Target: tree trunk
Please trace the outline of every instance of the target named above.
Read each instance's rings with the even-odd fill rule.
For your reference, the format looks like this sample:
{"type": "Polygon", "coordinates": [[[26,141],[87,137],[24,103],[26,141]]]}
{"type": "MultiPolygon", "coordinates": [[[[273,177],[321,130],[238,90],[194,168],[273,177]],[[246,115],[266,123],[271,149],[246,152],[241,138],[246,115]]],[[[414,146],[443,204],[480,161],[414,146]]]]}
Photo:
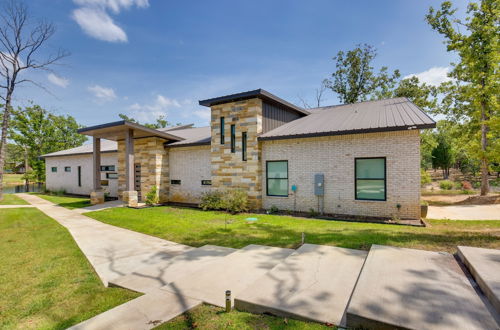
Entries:
{"type": "Polygon", "coordinates": [[[29,186],[28,169],[29,164],[28,159],[28,150],[26,146],[25,149],[24,156],[24,160],[25,174],[24,172],[25,180],[25,191],[28,192],[29,190],[29,186]]]}
{"type": "Polygon", "coordinates": [[[489,191],[488,172],[489,174],[488,163],[488,159],[486,153],[488,144],[487,137],[488,132],[489,128],[486,122],[489,119],[486,113],[486,104],[482,101],[481,108],[481,148],[482,152],[481,161],[481,188],[480,195],[483,196],[487,195],[489,191]]]}
{"type": "Polygon", "coordinates": [[[3,198],[3,179],[4,173],[5,157],[8,131],[11,103],[12,90],[8,89],[7,91],[6,100],[5,104],[4,109],[2,124],[2,129],[0,141],[0,200],[4,199],[3,198]]]}

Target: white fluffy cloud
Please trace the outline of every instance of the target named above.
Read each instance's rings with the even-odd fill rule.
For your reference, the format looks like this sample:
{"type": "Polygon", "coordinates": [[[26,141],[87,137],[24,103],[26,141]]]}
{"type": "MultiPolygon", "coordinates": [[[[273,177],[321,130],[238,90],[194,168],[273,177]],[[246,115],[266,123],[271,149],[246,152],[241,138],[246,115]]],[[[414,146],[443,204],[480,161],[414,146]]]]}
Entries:
{"type": "Polygon", "coordinates": [[[194,114],[201,119],[208,121],[209,121],[211,117],[211,113],[210,109],[202,109],[194,111],[194,114]]]}
{"type": "Polygon", "coordinates": [[[432,85],[437,86],[444,82],[453,80],[447,76],[450,69],[449,67],[433,67],[421,73],[413,74],[404,77],[405,79],[414,76],[416,76],[419,80],[421,82],[432,85]]]}
{"type": "Polygon", "coordinates": [[[108,13],[108,10],[115,14],[119,14],[122,9],[129,9],[134,5],[139,8],[145,8],[149,6],[149,0],[74,0],[74,3],[80,6],[71,13],[73,18],[86,34],[97,39],[110,42],[127,42],[127,34],[122,28],[115,23],[113,19],[108,13]]]}
{"type": "Polygon", "coordinates": [[[53,84],[60,87],[65,88],[69,85],[69,80],[66,78],[60,77],[52,73],[50,73],[49,75],[48,73],[47,79],[53,84]]]}
{"type": "Polygon", "coordinates": [[[115,91],[111,88],[101,87],[103,86],[97,85],[93,85],[95,86],[90,86],[86,89],[90,92],[95,96],[97,102],[100,103],[111,101],[117,98],[115,91]]]}
{"type": "Polygon", "coordinates": [[[143,104],[135,103],[128,107],[133,117],[142,122],[149,122],[154,120],[160,116],[166,116],[168,110],[175,108],[181,108],[180,102],[175,99],[169,98],[159,94],[155,97],[154,101],[148,104],[143,104]]]}

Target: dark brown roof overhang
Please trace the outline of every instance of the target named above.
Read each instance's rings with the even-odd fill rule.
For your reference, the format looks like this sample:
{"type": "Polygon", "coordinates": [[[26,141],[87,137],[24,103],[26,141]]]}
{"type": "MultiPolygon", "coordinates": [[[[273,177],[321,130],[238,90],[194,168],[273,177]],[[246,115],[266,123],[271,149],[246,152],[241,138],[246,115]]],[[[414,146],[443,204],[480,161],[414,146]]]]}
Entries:
{"type": "Polygon", "coordinates": [[[199,101],[199,104],[203,106],[210,107],[216,105],[245,100],[253,98],[259,98],[267,102],[272,104],[276,104],[303,115],[307,115],[311,113],[274,95],[262,89],[257,89],[250,91],[228,95],[199,101]]]}

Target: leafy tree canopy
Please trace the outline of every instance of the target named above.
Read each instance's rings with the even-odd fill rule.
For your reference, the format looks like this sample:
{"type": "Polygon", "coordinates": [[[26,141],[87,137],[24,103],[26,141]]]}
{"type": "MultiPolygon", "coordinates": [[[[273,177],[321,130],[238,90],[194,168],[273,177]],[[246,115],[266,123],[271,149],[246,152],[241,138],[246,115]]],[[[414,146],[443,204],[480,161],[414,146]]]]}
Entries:
{"type": "MultiPolygon", "coordinates": [[[[137,120],[124,114],[119,114],[119,117],[124,120],[135,123],[140,124],[147,127],[155,129],[162,128],[166,128],[164,127],[170,126],[170,122],[167,121],[165,116],[161,115],[157,118],[155,123],[141,123],[137,120]]],[[[179,123],[175,125],[180,125],[179,123]]]]}

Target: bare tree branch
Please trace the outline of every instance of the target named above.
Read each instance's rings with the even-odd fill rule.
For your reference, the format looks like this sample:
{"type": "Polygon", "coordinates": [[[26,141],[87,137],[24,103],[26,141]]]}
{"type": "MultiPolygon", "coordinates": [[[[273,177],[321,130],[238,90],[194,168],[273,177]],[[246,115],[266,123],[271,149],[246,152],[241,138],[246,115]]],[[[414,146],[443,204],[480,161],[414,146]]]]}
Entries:
{"type": "Polygon", "coordinates": [[[69,52],[59,49],[56,53],[41,59],[37,57],[39,52],[47,42],[55,34],[55,27],[50,23],[43,21],[33,24],[30,19],[27,6],[20,0],[9,0],[0,11],[0,82],[0,88],[6,92],[0,95],[0,99],[5,102],[2,121],[2,128],[0,142],[0,201],[2,198],[2,191],[3,173],[5,154],[5,148],[9,126],[10,114],[12,110],[12,102],[15,89],[18,85],[29,83],[34,85],[53,95],[50,91],[41,84],[29,78],[18,79],[21,71],[33,71],[40,70],[51,71],[51,67],[65,57],[69,56],[69,52]]]}

